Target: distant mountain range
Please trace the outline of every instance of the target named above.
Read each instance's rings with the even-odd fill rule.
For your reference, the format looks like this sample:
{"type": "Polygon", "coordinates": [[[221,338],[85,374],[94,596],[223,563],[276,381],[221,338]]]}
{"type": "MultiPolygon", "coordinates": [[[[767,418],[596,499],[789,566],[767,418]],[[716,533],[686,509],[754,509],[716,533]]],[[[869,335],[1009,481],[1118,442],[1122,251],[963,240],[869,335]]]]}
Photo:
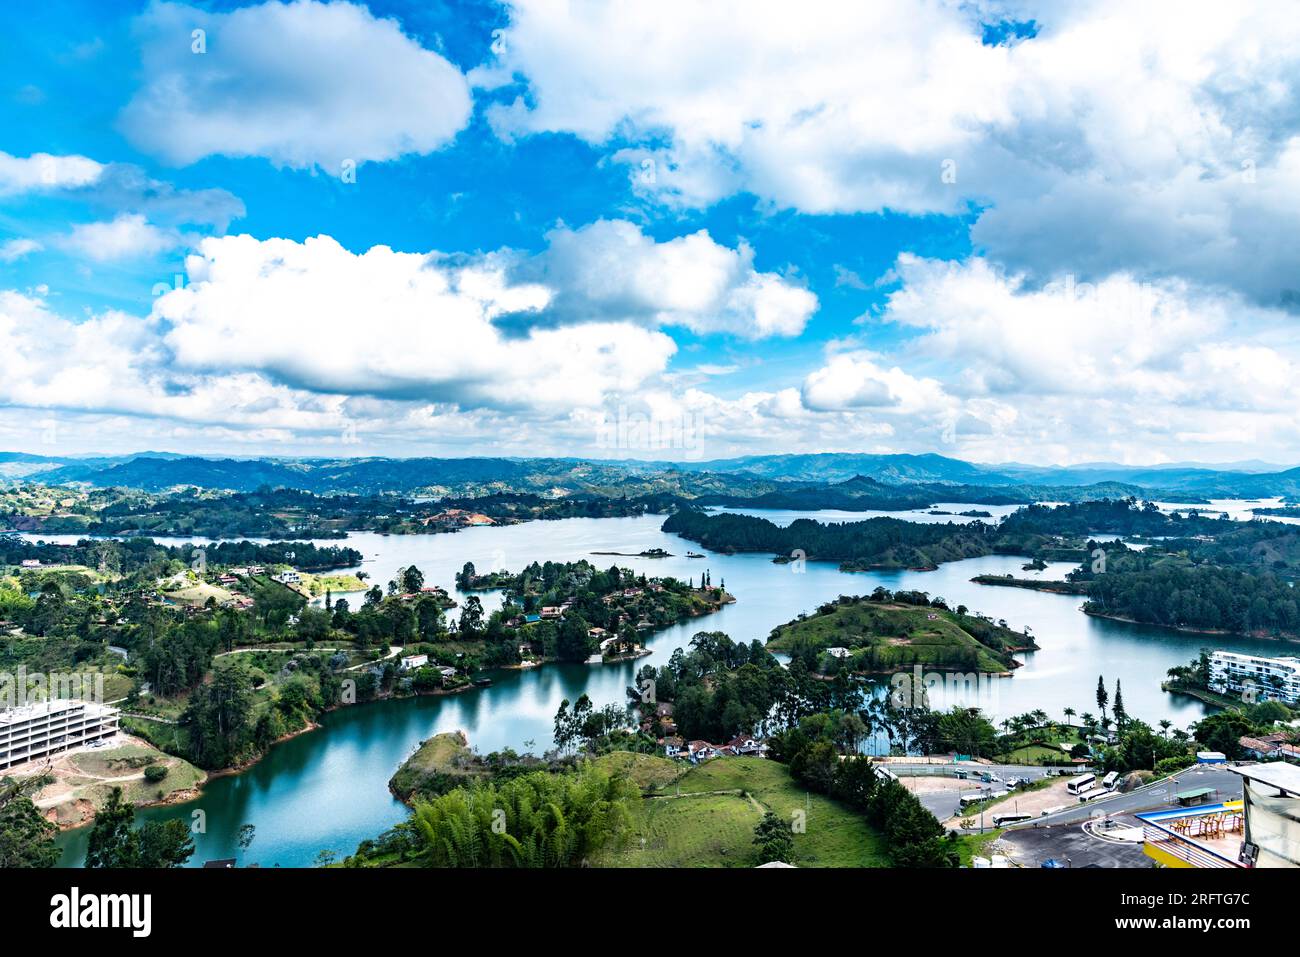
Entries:
{"type": "Polygon", "coordinates": [[[470,494],[510,490],[544,492],[591,491],[606,494],[682,494],[691,496],[772,495],[788,500],[884,498],[943,500],[946,491],[966,493],[965,501],[1017,501],[1053,491],[1094,487],[1092,494],[1130,494],[1193,502],[1217,498],[1300,498],[1300,468],[1281,469],[1263,462],[1235,463],[1234,469],[1190,463],[1156,467],[1133,467],[1101,462],[1075,466],[1038,466],[1014,463],[986,467],[937,454],[888,454],[842,453],[762,455],[687,463],[547,458],[215,458],[148,452],[131,455],[77,458],[0,452],[0,478],[35,480],[50,484],[84,483],[99,487],[121,486],[157,492],[179,486],[250,491],[266,486],[291,488],[314,492],[470,494]]]}

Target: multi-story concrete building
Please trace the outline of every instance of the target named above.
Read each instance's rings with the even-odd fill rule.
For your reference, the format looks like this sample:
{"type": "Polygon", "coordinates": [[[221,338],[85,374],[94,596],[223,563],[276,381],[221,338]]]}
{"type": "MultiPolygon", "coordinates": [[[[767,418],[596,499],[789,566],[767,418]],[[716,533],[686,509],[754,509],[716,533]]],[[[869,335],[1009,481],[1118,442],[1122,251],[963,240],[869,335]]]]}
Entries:
{"type": "Polygon", "coordinates": [[[103,705],[74,699],[56,699],[0,711],[0,770],[97,740],[110,738],[118,732],[119,713],[117,709],[103,705]]]}
{"type": "Polygon", "coordinates": [[[1213,651],[1209,663],[1209,682],[1211,690],[1227,694],[1253,693],[1258,700],[1278,700],[1290,703],[1300,702],[1300,657],[1268,657],[1225,651],[1213,651]]]}

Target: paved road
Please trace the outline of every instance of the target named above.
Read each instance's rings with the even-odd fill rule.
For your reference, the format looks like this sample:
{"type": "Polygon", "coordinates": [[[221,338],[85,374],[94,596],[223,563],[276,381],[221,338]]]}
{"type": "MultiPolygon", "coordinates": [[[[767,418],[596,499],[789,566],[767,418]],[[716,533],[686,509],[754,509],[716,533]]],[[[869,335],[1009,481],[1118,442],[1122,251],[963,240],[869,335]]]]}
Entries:
{"type": "Polygon", "coordinates": [[[954,777],[955,770],[965,770],[971,775],[964,783],[969,786],[957,789],[917,794],[919,801],[941,821],[954,816],[960,808],[960,798],[963,793],[986,791],[991,794],[1005,790],[1005,782],[1013,778],[1028,778],[1035,781],[1055,772],[1055,768],[1019,765],[995,765],[972,762],[957,764],[910,764],[892,762],[884,766],[899,776],[905,786],[920,777],[954,777]],[[988,772],[999,778],[1001,782],[985,783],[975,776],[982,772],[988,772]]]}
{"type": "MultiPolygon", "coordinates": [[[[1173,805],[1174,793],[1210,786],[1218,790],[1217,801],[1241,798],[1241,777],[1222,766],[1202,766],[1182,771],[1172,779],[1125,794],[1119,794],[1073,806],[1068,810],[1038,819],[1040,823],[1058,823],[1079,822],[1111,814],[1133,813],[1173,805]]],[[[1003,789],[1000,783],[987,784],[973,776],[980,771],[991,772],[1004,782],[1011,778],[1027,777],[1035,781],[1056,772],[1054,768],[1017,765],[989,765],[970,763],[944,765],[891,763],[887,765],[906,785],[920,777],[951,777],[958,768],[971,772],[967,788],[917,794],[921,803],[942,821],[959,813],[961,793],[1003,789]]]]}
{"type": "Polygon", "coordinates": [[[1173,778],[1132,792],[1091,802],[1041,819],[1040,821],[1054,823],[1079,822],[1106,815],[1125,814],[1174,806],[1173,797],[1175,793],[1207,787],[1217,788],[1216,801],[1240,799],[1242,792],[1242,777],[1222,766],[1206,766],[1191,768],[1178,774],[1173,778]]]}
{"type": "Polygon", "coordinates": [[[1000,841],[1010,846],[1010,852],[1015,861],[1023,866],[1036,867],[1049,858],[1068,862],[1071,867],[1149,867],[1153,864],[1143,853],[1141,843],[1128,844],[1095,836],[1083,827],[1090,818],[1110,817],[1120,828],[1141,825],[1134,815],[1139,812],[1173,807],[1175,793],[1206,787],[1215,788],[1218,792],[1213,800],[1222,801],[1240,799],[1242,791],[1242,778],[1222,766],[1206,766],[1189,769],[1168,780],[1128,793],[1081,805],[1005,831],[1000,841]]]}

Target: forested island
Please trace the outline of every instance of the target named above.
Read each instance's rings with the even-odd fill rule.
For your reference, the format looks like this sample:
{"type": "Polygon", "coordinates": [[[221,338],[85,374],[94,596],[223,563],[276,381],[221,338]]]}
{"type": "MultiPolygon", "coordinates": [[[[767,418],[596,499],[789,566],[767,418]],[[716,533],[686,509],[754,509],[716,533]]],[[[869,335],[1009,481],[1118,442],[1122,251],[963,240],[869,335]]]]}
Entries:
{"type": "Polygon", "coordinates": [[[886,674],[921,665],[928,669],[1004,673],[1020,666],[1012,654],[1038,648],[1031,635],[1010,629],[1004,620],[996,622],[960,606],[951,610],[943,600],[917,592],[893,592],[880,587],[867,598],[842,597],[773,630],[767,644],[768,649],[785,652],[819,673],[833,675],[843,671],[864,674],[886,674]]]}
{"type": "Polygon", "coordinates": [[[761,517],[726,513],[710,514],[696,510],[681,510],[668,517],[661,529],[724,553],[753,551],[775,553],[782,562],[797,559],[838,561],[843,571],[889,568],[933,569],[943,562],[990,554],[997,530],[981,522],[963,523],[914,523],[884,516],[851,523],[827,524],[803,518],[783,527],[761,517]]]}
{"type": "MultiPolygon", "coordinates": [[[[987,575],[973,579],[981,584],[1027,588],[1087,596],[1082,610],[1094,615],[1185,630],[1289,639],[1300,639],[1300,610],[1293,584],[1300,567],[1300,528],[1285,523],[1256,520],[1244,523],[1221,518],[1164,516],[1149,505],[1125,502],[1022,509],[1003,521],[1003,546],[1012,542],[1025,547],[1050,533],[1056,521],[1071,532],[1085,526],[1080,515],[1089,514],[1105,531],[1148,537],[1144,547],[1132,547],[1121,541],[1086,541],[1075,556],[1079,563],[1062,582],[987,575]]],[[[1040,555],[1053,552],[1052,545],[1040,545],[1040,555]]]]}

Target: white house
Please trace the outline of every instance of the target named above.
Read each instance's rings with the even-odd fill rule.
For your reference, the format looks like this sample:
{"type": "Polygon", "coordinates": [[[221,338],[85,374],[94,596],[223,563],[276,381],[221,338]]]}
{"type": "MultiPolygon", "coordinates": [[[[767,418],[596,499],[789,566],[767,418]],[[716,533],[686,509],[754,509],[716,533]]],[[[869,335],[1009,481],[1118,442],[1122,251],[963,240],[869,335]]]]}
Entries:
{"type": "Polygon", "coordinates": [[[400,670],[407,671],[422,667],[428,664],[429,658],[428,654],[417,654],[400,658],[400,670]]]}
{"type": "Polygon", "coordinates": [[[698,762],[711,759],[720,755],[720,749],[716,746],[706,741],[700,740],[695,740],[688,743],[687,750],[691,761],[698,762]]]}

